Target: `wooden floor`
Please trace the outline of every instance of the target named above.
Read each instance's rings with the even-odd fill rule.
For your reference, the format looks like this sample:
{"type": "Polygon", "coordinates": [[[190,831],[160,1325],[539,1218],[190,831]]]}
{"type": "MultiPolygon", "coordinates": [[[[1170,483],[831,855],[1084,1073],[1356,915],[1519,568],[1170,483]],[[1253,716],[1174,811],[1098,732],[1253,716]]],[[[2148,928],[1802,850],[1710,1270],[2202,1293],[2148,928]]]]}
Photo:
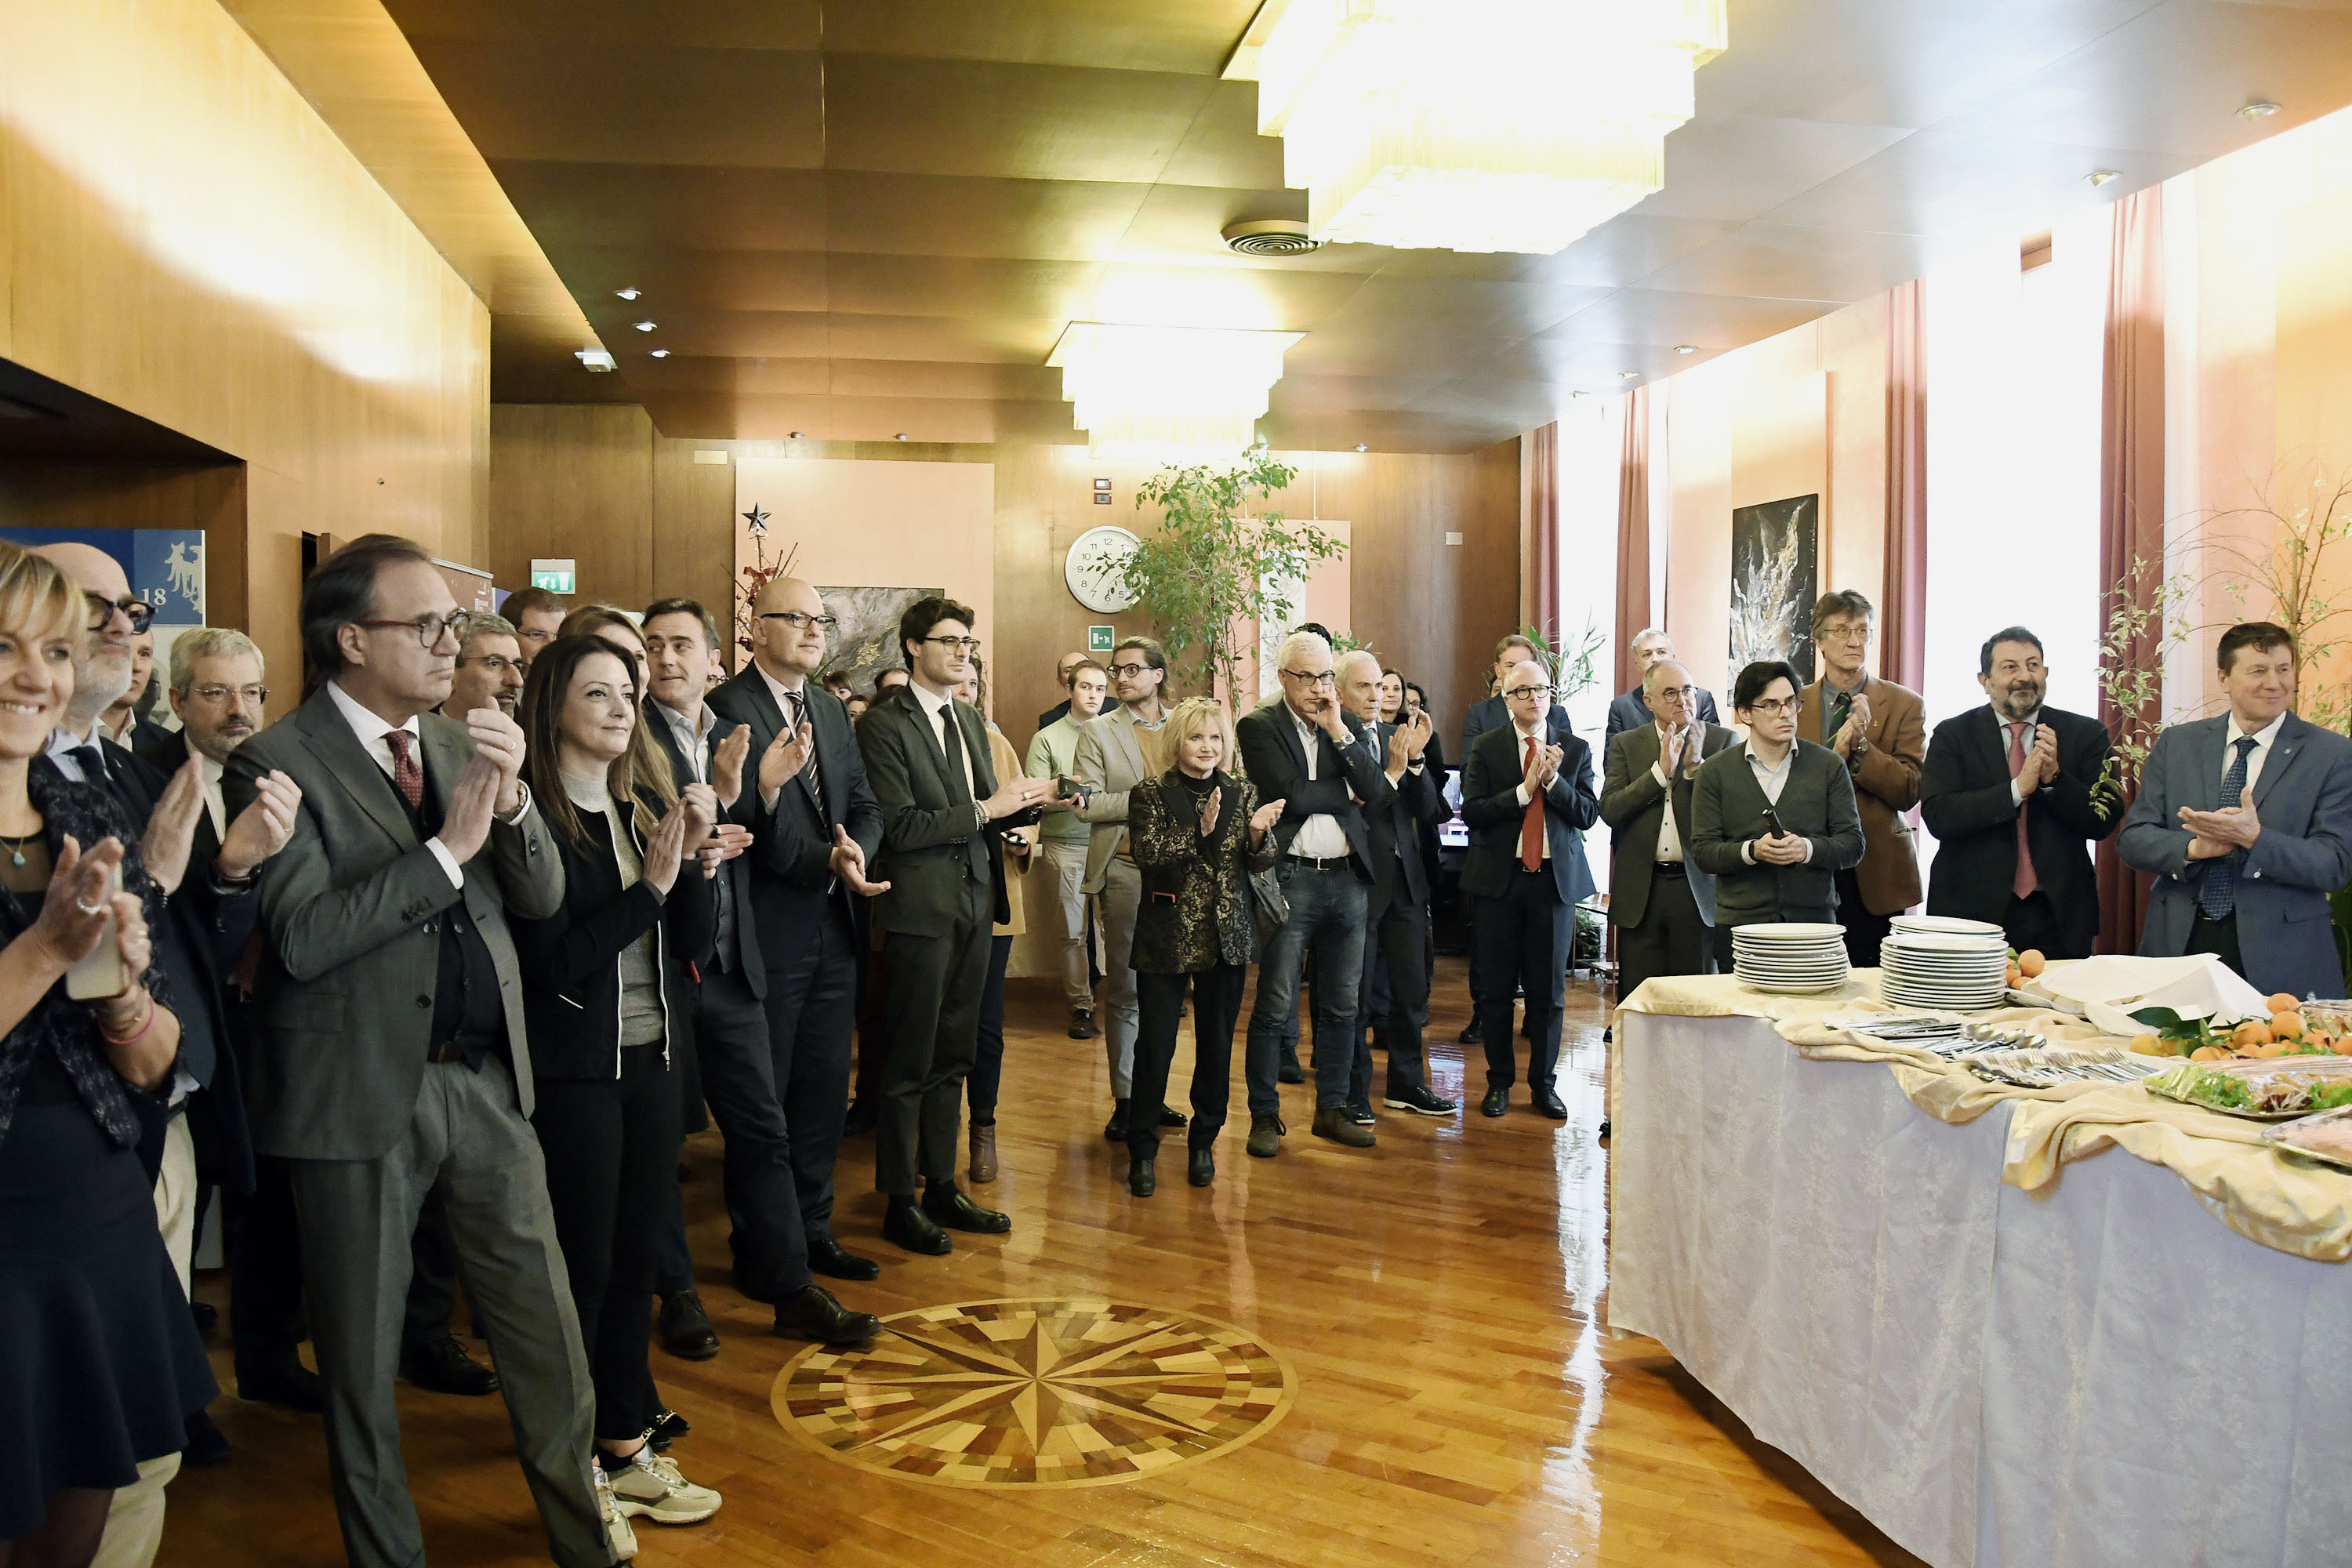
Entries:
{"type": "MultiPolygon", "coordinates": [[[[837,1233],[884,1263],[878,1284],[840,1289],[845,1301],[878,1312],[994,1299],[1095,1297],[1172,1310],[1240,1326],[1281,1354],[1297,1380],[1295,1404],[1259,1440],[1146,1479],[1082,1488],[953,1489],[855,1468],[782,1427],[769,1403],[779,1372],[804,1347],[768,1335],[769,1312],[730,1289],[714,1134],[690,1142],[687,1205],[704,1299],[726,1344],[719,1358],[697,1365],[654,1354],[663,1394],[695,1427],[672,1453],[690,1478],[724,1492],[725,1508],[707,1525],[666,1531],[639,1521],[640,1563],[709,1565],[1010,1565],[1335,1564],[1478,1565],[1915,1563],[1786,1458],[1759,1444],[1654,1342],[1605,1331],[1607,1152],[1593,1137],[1601,1114],[1602,1003],[1588,984],[1573,987],[1560,1090],[1571,1118],[1560,1128],[1517,1104],[1498,1122],[1476,1115],[1484,1063],[1454,1044],[1468,1005],[1460,961],[1441,961],[1431,1036],[1437,1090],[1466,1103],[1458,1121],[1382,1113],[1376,1150],[1347,1151],[1307,1136],[1312,1085],[1283,1091],[1291,1133],[1276,1160],[1247,1160],[1238,1083],[1213,1190],[1184,1185],[1181,1147],[1163,1156],[1159,1196],[1139,1202],[1125,1193],[1123,1155],[1100,1139],[1108,1090],[1100,1043],[1067,1040],[1059,1003],[1040,982],[1013,982],[1000,1132],[1004,1173],[982,1195],[1015,1216],[1009,1237],[959,1237],[949,1258],[913,1258],[879,1241],[867,1138],[845,1146],[837,1233]]],[[[228,1395],[213,1411],[237,1452],[226,1467],[184,1473],[172,1488],[164,1565],[329,1564],[341,1559],[318,1421],[228,1395]]],[[[402,1386],[406,1458],[433,1563],[447,1566],[546,1561],[499,1401],[430,1395],[402,1386]]],[[[226,1308],[225,1279],[205,1275],[197,1293],[226,1308]]],[[[225,1389],[233,1385],[224,1335],[214,1358],[225,1389]]]]}

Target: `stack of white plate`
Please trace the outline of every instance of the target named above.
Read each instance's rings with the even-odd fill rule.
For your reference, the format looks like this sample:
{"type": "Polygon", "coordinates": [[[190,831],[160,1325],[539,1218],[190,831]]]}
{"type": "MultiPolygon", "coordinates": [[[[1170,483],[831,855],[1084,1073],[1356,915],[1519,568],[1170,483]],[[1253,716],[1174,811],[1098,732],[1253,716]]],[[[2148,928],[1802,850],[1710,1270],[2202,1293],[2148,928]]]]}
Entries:
{"type": "Polygon", "coordinates": [[[1884,999],[1892,1005],[1938,1010],[1979,1010],[2000,1005],[2006,997],[2007,941],[2000,928],[1987,924],[1933,917],[1899,917],[1881,949],[1881,987],[1884,999]]]}
{"type": "Polygon", "coordinates": [[[1740,925],[1732,930],[1736,975],[1744,984],[1757,990],[1786,994],[1804,994],[1835,989],[1844,984],[1849,973],[1842,927],[1834,924],[1772,922],[1740,925]]]}

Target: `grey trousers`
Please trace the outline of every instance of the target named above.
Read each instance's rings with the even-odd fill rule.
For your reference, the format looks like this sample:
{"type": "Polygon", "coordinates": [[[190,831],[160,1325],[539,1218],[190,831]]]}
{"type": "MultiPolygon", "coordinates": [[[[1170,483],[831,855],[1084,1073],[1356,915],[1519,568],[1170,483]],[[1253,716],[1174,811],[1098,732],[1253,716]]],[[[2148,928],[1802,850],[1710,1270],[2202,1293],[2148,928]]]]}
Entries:
{"type": "Polygon", "coordinates": [[[891,1050],[882,1068],[877,1131],[877,1191],[895,1196],[915,1196],[919,1174],[924,1183],[952,1183],[956,1171],[965,1082],[976,1058],[979,1016],[991,958],[992,890],[985,881],[967,882],[968,901],[947,935],[932,936],[897,931],[886,933],[891,1050]]]}
{"type": "Polygon", "coordinates": [[[1129,1099],[1139,1022],[1138,981],[1130,962],[1141,893],[1141,873],[1131,862],[1113,858],[1106,868],[1106,879],[1097,897],[1104,935],[1105,997],[1103,1036],[1114,1100],[1129,1099]]]}
{"type": "Polygon", "coordinates": [[[1032,873],[1029,907],[1052,942],[1066,1002],[1072,1008],[1092,1011],[1095,999],[1089,976],[1086,933],[1090,904],[1083,888],[1085,863],[1089,850],[1087,839],[1045,840],[1040,845],[1047,875],[1044,886],[1048,897],[1037,899],[1038,880],[1032,873]]]}
{"type": "Polygon", "coordinates": [[[552,1560],[565,1568],[600,1568],[614,1562],[590,1475],[594,1394],[551,1213],[540,1143],[520,1109],[510,1069],[492,1059],[478,1072],[458,1064],[427,1065],[409,1132],[385,1155],[368,1161],[289,1160],[315,1349],[327,1390],[325,1426],[331,1478],[348,1563],[354,1568],[416,1568],[425,1555],[402,1458],[394,1392],[416,1215],[428,1192],[437,1193],[446,1215],[461,1282],[487,1334],[502,1384],[521,1466],[545,1526],[552,1560]]]}

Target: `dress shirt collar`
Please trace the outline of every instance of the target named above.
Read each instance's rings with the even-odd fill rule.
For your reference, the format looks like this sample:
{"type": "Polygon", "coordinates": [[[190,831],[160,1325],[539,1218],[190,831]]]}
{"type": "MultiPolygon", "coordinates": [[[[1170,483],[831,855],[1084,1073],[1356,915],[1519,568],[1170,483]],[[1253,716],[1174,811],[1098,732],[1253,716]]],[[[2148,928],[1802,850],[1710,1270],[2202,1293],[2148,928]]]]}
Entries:
{"type": "Polygon", "coordinates": [[[1769,763],[1762,758],[1751,738],[1743,746],[1752,768],[1761,774],[1775,776],[1785,775],[1791,766],[1798,749],[1796,742],[1792,740],[1778,765],[1769,763]]]}
{"type": "Polygon", "coordinates": [[[79,736],[61,727],[54,730],[46,749],[47,753],[53,757],[67,755],[79,749],[102,744],[102,725],[100,721],[93,720],[87,733],[79,736]]]}
{"type": "Polygon", "coordinates": [[[373,752],[380,749],[389,752],[389,745],[383,738],[394,730],[404,731],[414,738],[421,734],[418,718],[414,714],[404,723],[392,723],[350,697],[336,681],[329,680],[326,688],[335,707],[360,741],[373,752]]]}
{"type": "Polygon", "coordinates": [[[785,710],[785,698],[788,693],[797,700],[804,700],[805,677],[801,677],[788,685],[755,658],[751,664],[767,686],[780,710],[785,710]]]}
{"type": "Polygon", "coordinates": [[[1995,704],[1989,702],[1988,706],[1993,714],[1998,729],[2005,734],[2011,725],[2021,722],[2031,729],[2037,728],[2041,721],[2039,706],[2021,720],[2011,719],[1995,704]]]}
{"type": "Polygon", "coordinates": [[[927,716],[936,724],[941,712],[949,708],[952,700],[950,697],[933,693],[919,682],[909,681],[908,689],[927,716]]]}
{"type": "Polygon", "coordinates": [[[682,749],[691,752],[714,731],[718,719],[707,703],[699,706],[698,725],[689,725],[682,714],[656,698],[650,703],[661,715],[677,739],[682,749]]]}
{"type": "MultiPolygon", "coordinates": [[[[2261,731],[2251,732],[2257,744],[2257,750],[2265,754],[2272,748],[2282,730],[2286,712],[2283,711],[2261,731]]],[[[2232,711],[2225,727],[2225,761],[2227,749],[2234,744],[2237,740],[2250,733],[2242,729],[2232,711]]]]}
{"type": "Polygon", "coordinates": [[[1857,678],[1851,687],[1842,686],[1825,672],[1821,679],[1825,703],[1832,693],[1843,693],[1850,697],[1861,694],[1869,683],[1870,677],[1865,669],[1857,672],[1857,678]]]}
{"type": "Polygon", "coordinates": [[[1532,740],[1540,747],[1549,744],[1548,714],[1538,719],[1533,729],[1522,725],[1514,718],[1511,721],[1511,725],[1520,742],[1532,740]]]}

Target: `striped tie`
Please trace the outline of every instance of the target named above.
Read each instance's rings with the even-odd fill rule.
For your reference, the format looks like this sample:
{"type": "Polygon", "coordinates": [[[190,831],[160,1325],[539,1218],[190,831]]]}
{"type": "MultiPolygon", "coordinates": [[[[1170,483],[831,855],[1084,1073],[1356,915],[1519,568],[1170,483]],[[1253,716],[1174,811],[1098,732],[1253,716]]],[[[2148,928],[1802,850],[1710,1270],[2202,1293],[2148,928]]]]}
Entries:
{"type": "MultiPolygon", "coordinates": [[[[2233,913],[2237,867],[2244,850],[2233,847],[2223,856],[2208,861],[2199,900],[2200,910],[2209,920],[2221,921],[2233,913]]],[[[2233,742],[2236,752],[2222,780],[2218,809],[2237,808],[2246,784],[2248,756],[2257,742],[2252,736],[2242,736],[2233,742]]]]}

